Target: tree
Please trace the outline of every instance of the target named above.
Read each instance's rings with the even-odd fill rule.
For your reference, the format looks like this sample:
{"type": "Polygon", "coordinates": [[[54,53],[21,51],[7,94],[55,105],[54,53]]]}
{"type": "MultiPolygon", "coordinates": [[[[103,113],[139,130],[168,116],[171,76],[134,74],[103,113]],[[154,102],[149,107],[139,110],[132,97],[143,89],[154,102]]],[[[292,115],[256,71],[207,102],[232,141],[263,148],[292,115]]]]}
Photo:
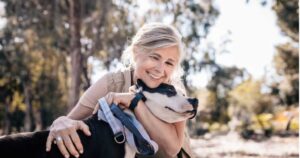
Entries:
{"type": "Polygon", "coordinates": [[[299,46],[298,41],[299,41],[298,37],[299,33],[299,9],[297,0],[283,1],[285,0],[277,0],[273,7],[273,11],[274,10],[278,17],[277,23],[278,25],[286,36],[290,37],[291,41],[284,44],[280,44],[276,47],[277,51],[273,59],[275,67],[277,74],[283,78],[282,82],[273,85],[273,90],[278,89],[277,93],[282,101],[282,105],[291,106],[291,105],[298,106],[299,104],[299,46]]]}
{"type": "MultiPolygon", "coordinates": [[[[17,1],[4,0],[7,23],[6,27],[0,31],[0,48],[1,54],[0,59],[1,65],[0,82],[1,88],[6,89],[1,92],[0,108],[5,110],[2,115],[5,123],[8,119],[8,115],[10,111],[4,109],[8,109],[12,106],[13,96],[18,91],[26,106],[24,110],[26,131],[33,130],[37,128],[45,128],[58,115],[65,113],[65,109],[69,109],[74,105],[80,93],[90,85],[90,68],[88,61],[90,57],[96,58],[102,61],[104,68],[108,69],[112,66],[112,62],[119,59],[124,48],[128,43],[128,37],[132,37],[137,27],[141,26],[145,21],[150,22],[144,17],[139,17],[137,9],[140,7],[136,1],[119,1],[95,0],[87,1],[81,0],[77,1],[67,0],[62,1],[54,0],[39,0],[17,1]]],[[[198,62],[192,54],[198,52],[197,47],[201,39],[207,35],[209,29],[218,13],[212,5],[211,0],[204,3],[196,1],[182,1],[178,2],[162,1],[156,1],[155,4],[160,6],[161,10],[157,14],[149,10],[149,16],[158,21],[163,21],[160,16],[169,16],[170,12],[174,12],[172,15],[173,19],[170,23],[176,26],[182,33],[188,48],[188,55],[186,61],[191,60],[195,61],[194,63],[186,62],[185,67],[186,72],[191,74],[196,71],[190,71],[190,68],[199,67],[198,62]],[[192,28],[192,32],[186,29],[186,28],[192,28]]]]}
{"type": "Polygon", "coordinates": [[[80,33],[81,29],[81,2],[80,0],[74,1],[76,0],[69,0],[68,2],[69,6],[69,10],[70,38],[70,47],[71,67],[71,82],[69,90],[68,103],[69,108],[71,109],[77,102],[79,98],[80,87],[81,81],[81,76],[83,68],[83,56],[81,52],[81,41],[80,43],[81,35],[80,33]]]}

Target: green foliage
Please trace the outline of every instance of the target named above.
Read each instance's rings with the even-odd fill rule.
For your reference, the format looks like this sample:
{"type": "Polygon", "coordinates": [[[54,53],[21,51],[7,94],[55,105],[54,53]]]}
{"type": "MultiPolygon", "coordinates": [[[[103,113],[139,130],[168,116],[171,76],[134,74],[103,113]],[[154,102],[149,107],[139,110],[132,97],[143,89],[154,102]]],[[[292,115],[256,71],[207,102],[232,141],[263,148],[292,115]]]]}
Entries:
{"type": "MultiPolygon", "coordinates": [[[[281,104],[298,106],[299,102],[299,81],[298,73],[299,69],[298,38],[298,1],[294,0],[289,1],[277,0],[273,8],[278,16],[278,24],[284,33],[293,40],[288,44],[277,45],[277,52],[274,58],[274,63],[277,73],[283,78],[282,82],[273,84],[271,93],[262,93],[261,88],[265,81],[253,81],[245,70],[234,67],[225,67],[216,63],[216,49],[208,46],[205,51],[199,49],[200,42],[209,34],[209,29],[215,22],[219,13],[211,1],[173,1],[159,0],[148,2],[152,7],[141,18],[138,11],[142,4],[134,0],[109,1],[105,0],[80,0],[80,49],[82,57],[82,73],[80,77],[84,80],[80,85],[82,91],[90,85],[91,72],[87,60],[90,56],[102,61],[104,67],[108,69],[113,65],[112,60],[120,58],[123,49],[138,27],[147,22],[154,21],[167,21],[179,29],[187,46],[187,54],[183,64],[185,73],[184,82],[191,94],[194,90],[186,77],[204,70],[209,71],[212,77],[207,86],[207,90],[195,95],[202,97],[201,102],[201,115],[196,117],[196,130],[204,119],[206,128],[212,131],[217,130],[228,130],[227,124],[234,116],[245,123],[247,128],[254,126],[258,128],[269,128],[270,120],[268,116],[273,114],[275,105],[279,105],[276,99],[282,100],[281,104]]],[[[69,10],[70,6],[69,1],[35,0],[20,1],[14,0],[4,0],[6,7],[5,17],[7,21],[6,27],[0,31],[0,116],[1,123],[0,127],[10,130],[14,127],[18,131],[23,129],[30,121],[32,129],[41,121],[42,128],[46,128],[59,115],[66,113],[68,96],[71,78],[70,71],[70,31],[69,10]]],[[[290,128],[299,128],[293,120],[290,128]]]]}
{"type": "Polygon", "coordinates": [[[233,109],[232,110],[231,114],[235,114],[235,112],[237,112],[241,110],[244,110],[250,113],[255,114],[259,114],[267,112],[272,112],[272,101],[268,94],[263,94],[261,91],[262,82],[260,81],[255,81],[251,79],[249,79],[237,86],[236,88],[229,92],[229,101],[233,109]]]}
{"type": "Polygon", "coordinates": [[[298,44],[299,38],[299,10],[298,1],[296,0],[285,1],[281,0],[277,0],[273,8],[276,13],[278,17],[277,25],[281,28],[282,32],[293,40],[284,44],[280,44],[276,47],[277,51],[275,56],[273,60],[277,73],[282,77],[282,81],[278,83],[273,84],[273,89],[277,89],[279,97],[281,100],[281,104],[287,106],[299,106],[299,42],[298,44]]]}
{"type": "MultiPolygon", "coordinates": [[[[1,71],[0,76],[1,96],[0,107],[5,110],[1,112],[2,120],[2,126],[6,126],[11,123],[6,122],[9,114],[14,112],[16,101],[21,107],[22,111],[26,113],[25,123],[31,122],[30,128],[24,130],[33,130],[35,122],[42,122],[42,128],[47,127],[57,115],[65,114],[68,96],[69,82],[70,77],[69,72],[69,46],[70,40],[69,1],[30,0],[28,1],[5,1],[5,17],[7,21],[6,27],[0,31],[0,55],[1,71]],[[14,96],[15,92],[19,92],[19,99],[18,103],[14,96]]],[[[91,74],[87,74],[87,58],[101,51],[106,53],[105,57],[97,56],[105,62],[108,68],[113,58],[119,58],[127,37],[131,35],[134,30],[133,26],[126,18],[128,11],[125,7],[128,2],[117,5],[111,1],[82,1],[81,22],[83,27],[81,29],[82,46],[81,50],[84,57],[83,75],[86,86],[80,86],[86,88],[89,84],[89,79],[91,74]],[[126,25],[126,29],[118,29],[125,27],[126,25]],[[118,28],[117,32],[114,28],[118,28]]]]}
{"type": "Polygon", "coordinates": [[[299,130],[299,117],[298,119],[296,118],[295,118],[291,120],[290,130],[295,132],[296,134],[299,130]]]}
{"type": "Polygon", "coordinates": [[[276,70],[279,75],[283,77],[283,81],[277,84],[279,91],[280,89],[279,95],[282,101],[282,104],[288,106],[292,105],[297,106],[298,106],[299,100],[299,55],[298,48],[293,46],[290,43],[279,45],[277,47],[277,53],[274,57],[274,63],[276,70]]]}
{"type": "Polygon", "coordinates": [[[276,0],[276,2],[274,6],[273,5],[273,9],[276,13],[278,17],[278,19],[277,23],[281,29],[286,35],[290,37],[294,40],[297,41],[299,40],[299,35],[298,37],[299,31],[299,7],[298,5],[299,1],[297,0],[276,0]]]}
{"type": "Polygon", "coordinates": [[[242,81],[247,77],[247,73],[245,70],[241,70],[235,67],[229,68],[217,66],[216,65],[217,69],[213,74],[212,78],[207,85],[207,89],[211,91],[216,94],[216,98],[215,107],[211,114],[212,114],[212,119],[213,121],[217,121],[225,123],[229,120],[229,115],[228,117],[227,109],[229,105],[228,100],[227,98],[230,91],[231,90],[238,84],[238,80],[242,81]]]}
{"type": "MultiPolygon", "coordinates": [[[[1,65],[5,65],[1,68],[0,85],[5,91],[1,91],[1,99],[0,104],[4,110],[7,105],[10,110],[16,100],[12,96],[17,91],[22,101],[18,102],[22,106],[25,113],[25,124],[30,119],[32,124],[40,119],[34,115],[36,111],[42,115],[43,128],[45,127],[58,115],[63,113],[67,103],[70,77],[70,45],[71,39],[70,37],[72,25],[70,22],[70,1],[31,0],[25,1],[12,1],[4,0],[6,7],[5,17],[7,21],[6,27],[0,31],[1,65]]],[[[120,58],[120,57],[128,38],[132,36],[136,29],[148,19],[137,19],[138,15],[137,9],[142,6],[137,6],[137,1],[116,1],[96,0],[88,1],[80,0],[80,14],[78,19],[80,23],[80,49],[83,62],[82,69],[82,76],[84,83],[80,83],[80,87],[86,89],[89,85],[91,75],[88,70],[87,59],[91,56],[95,57],[101,60],[106,68],[110,68],[112,60],[120,58]]],[[[206,4],[202,4],[193,1],[185,2],[155,1],[156,4],[162,6],[155,14],[152,9],[148,12],[150,17],[155,17],[160,18],[173,12],[173,20],[171,23],[182,29],[188,19],[193,30],[184,35],[184,39],[187,39],[187,44],[194,42],[190,47],[189,54],[193,53],[198,44],[200,39],[207,35],[208,31],[218,13],[212,6],[210,2],[206,4]]],[[[8,116],[9,109],[3,111],[3,116],[8,116]]],[[[188,65],[185,70],[189,70],[188,65]]]]}
{"type": "MultiPolygon", "coordinates": [[[[23,9],[15,10],[23,5],[20,1],[8,1],[6,8],[6,16],[8,20],[7,27],[0,31],[0,45],[2,46],[0,60],[1,65],[1,70],[0,74],[2,91],[1,96],[0,106],[5,107],[3,113],[4,119],[1,126],[5,126],[5,130],[10,131],[13,126],[17,126],[17,130],[20,130],[20,126],[23,126],[24,122],[24,117],[21,115],[25,113],[27,118],[31,120],[28,126],[30,128],[34,127],[33,111],[38,111],[45,108],[49,103],[56,111],[50,118],[52,120],[58,115],[63,113],[55,107],[63,105],[62,98],[58,85],[61,85],[62,91],[66,88],[64,83],[57,83],[59,77],[66,78],[63,76],[59,76],[57,69],[64,67],[63,63],[64,56],[53,47],[53,41],[47,34],[47,25],[44,27],[38,27],[42,24],[37,24],[33,21],[39,16],[35,9],[27,9],[31,11],[25,13],[23,9]],[[44,100],[43,97],[51,96],[51,94],[55,94],[53,98],[44,100]],[[47,84],[45,85],[42,84],[46,81],[52,82],[56,85],[47,84]],[[41,93],[42,90],[50,93],[41,93]],[[7,122],[10,117],[11,123],[7,122]],[[41,28],[45,31],[40,31],[41,28]],[[33,19],[28,18],[29,17],[33,17],[33,19]]],[[[33,3],[26,1],[23,7],[32,7],[33,3]]],[[[45,127],[49,125],[49,123],[41,125],[45,127]]],[[[46,23],[47,18],[41,17],[46,23]]],[[[33,129],[24,129],[28,131],[33,129]]]]}
{"type": "MultiPolygon", "coordinates": [[[[276,47],[277,51],[274,57],[274,65],[280,81],[273,83],[268,87],[269,83],[266,83],[264,79],[255,81],[248,75],[246,71],[235,68],[225,68],[215,62],[216,48],[207,49],[203,54],[203,59],[200,61],[189,60],[184,63],[190,72],[194,73],[198,71],[207,70],[213,75],[207,86],[208,91],[202,90],[195,91],[195,95],[200,99],[200,115],[196,116],[196,121],[192,122],[196,125],[190,126],[192,130],[199,130],[214,129],[218,130],[220,126],[218,123],[226,122],[230,120],[229,125],[230,129],[239,130],[247,136],[256,132],[268,135],[273,132],[278,132],[280,127],[284,133],[289,121],[290,123],[289,127],[297,130],[296,119],[284,117],[284,121],[278,121],[277,118],[278,111],[275,110],[283,104],[285,108],[298,107],[299,105],[299,52],[298,37],[299,31],[298,0],[287,1],[283,0],[276,0],[273,9],[278,17],[278,25],[286,36],[291,38],[290,42],[285,44],[281,44],[276,47]],[[190,68],[191,63],[200,64],[197,69],[190,68]],[[271,89],[271,92],[261,90],[267,87],[271,89]]],[[[264,6],[268,1],[261,1],[264,6]]],[[[297,112],[294,117],[299,117],[297,112]]]]}

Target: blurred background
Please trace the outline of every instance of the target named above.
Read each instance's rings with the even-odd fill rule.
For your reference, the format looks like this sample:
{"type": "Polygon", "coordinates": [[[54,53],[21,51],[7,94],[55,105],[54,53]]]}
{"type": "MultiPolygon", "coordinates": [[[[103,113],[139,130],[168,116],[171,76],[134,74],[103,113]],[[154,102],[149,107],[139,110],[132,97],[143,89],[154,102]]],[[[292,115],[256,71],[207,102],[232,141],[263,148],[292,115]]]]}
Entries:
{"type": "Polygon", "coordinates": [[[181,33],[186,46],[186,56],[182,65],[185,71],[183,81],[190,96],[197,97],[200,101],[198,114],[195,119],[188,121],[187,125],[191,140],[191,145],[196,157],[299,157],[299,23],[298,0],[292,0],[178,0],[87,0],[0,0],[0,135],[4,135],[19,132],[40,130],[48,128],[54,119],[61,115],[65,115],[75,104],[82,93],[104,73],[121,68],[120,57],[125,47],[130,43],[130,39],[144,23],[156,21],[174,25],[181,33]]]}

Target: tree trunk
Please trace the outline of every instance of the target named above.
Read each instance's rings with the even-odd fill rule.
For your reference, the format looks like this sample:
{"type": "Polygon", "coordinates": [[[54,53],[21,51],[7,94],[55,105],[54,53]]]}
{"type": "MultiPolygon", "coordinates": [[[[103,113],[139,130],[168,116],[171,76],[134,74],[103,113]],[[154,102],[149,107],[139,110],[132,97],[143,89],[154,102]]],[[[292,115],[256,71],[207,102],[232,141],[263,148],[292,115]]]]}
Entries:
{"type": "Polygon", "coordinates": [[[39,109],[34,109],[34,114],[33,115],[35,122],[35,131],[39,131],[42,130],[42,121],[41,110],[39,109]]]}
{"type": "Polygon", "coordinates": [[[80,36],[81,20],[81,7],[80,0],[69,0],[69,7],[70,27],[70,46],[71,66],[71,83],[69,91],[68,104],[69,111],[74,106],[75,106],[79,98],[80,88],[81,82],[81,76],[83,64],[82,62],[83,58],[83,56],[81,53],[81,45],[80,41],[81,35],[80,36]]]}
{"type": "MultiPolygon", "coordinates": [[[[10,131],[11,125],[9,117],[9,104],[6,100],[5,102],[5,110],[4,119],[4,123],[3,128],[4,126],[3,133],[5,135],[10,134],[10,131]]],[[[1,134],[2,136],[2,133],[1,134]]]]}
{"type": "Polygon", "coordinates": [[[25,131],[30,131],[34,130],[34,121],[32,107],[30,100],[30,98],[31,96],[29,87],[24,84],[26,83],[23,83],[23,85],[25,100],[26,107],[25,116],[24,127],[25,131]]]}

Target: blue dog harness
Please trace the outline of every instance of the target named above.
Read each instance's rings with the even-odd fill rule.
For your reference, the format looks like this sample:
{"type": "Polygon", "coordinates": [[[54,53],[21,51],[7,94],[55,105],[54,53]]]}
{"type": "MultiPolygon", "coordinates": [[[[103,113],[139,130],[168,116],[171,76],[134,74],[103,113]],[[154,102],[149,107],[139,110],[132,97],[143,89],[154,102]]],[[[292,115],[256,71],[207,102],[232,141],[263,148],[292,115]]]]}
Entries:
{"type": "Polygon", "coordinates": [[[113,104],[109,106],[106,101],[104,97],[98,100],[98,101],[101,108],[99,108],[98,113],[98,120],[102,120],[108,123],[110,126],[113,132],[115,137],[114,138],[115,141],[120,144],[125,142],[126,141],[131,148],[136,152],[142,155],[153,155],[157,152],[158,148],[158,145],[152,140],[151,139],[146,131],[139,121],[135,118],[133,114],[131,115],[122,111],[119,106],[113,104]]]}

